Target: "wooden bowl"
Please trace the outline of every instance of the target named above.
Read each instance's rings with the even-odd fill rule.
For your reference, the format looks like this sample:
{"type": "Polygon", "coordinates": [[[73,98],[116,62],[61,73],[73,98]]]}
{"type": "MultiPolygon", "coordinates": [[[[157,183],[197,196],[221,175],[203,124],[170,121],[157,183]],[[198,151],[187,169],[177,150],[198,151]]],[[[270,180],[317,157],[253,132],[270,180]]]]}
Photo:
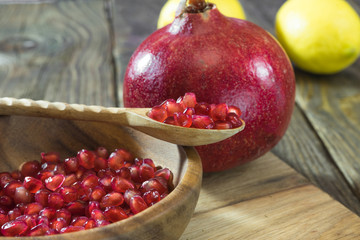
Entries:
{"type": "MultiPolygon", "coordinates": [[[[18,168],[22,162],[40,159],[40,153],[55,151],[60,153],[62,159],[75,155],[80,149],[95,149],[99,146],[104,146],[110,151],[119,148],[124,148],[133,153],[135,157],[152,158],[156,165],[167,167],[173,172],[175,188],[166,198],[145,210],[127,219],[102,227],[76,232],[50,236],[34,237],[30,239],[81,239],[85,240],[114,239],[139,239],[143,240],[152,239],[178,239],[185,229],[193,213],[199,195],[202,177],[202,168],[200,159],[193,148],[183,147],[158,140],[132,129],[113,124],[95,122],[75,121],[31,117],[9,116],[0,116],[0,130],[1,134],[0,145],[0,171],[10,171],[18,168]]],[[[4,236],[3,239],[11,239],[4,236]]]]}

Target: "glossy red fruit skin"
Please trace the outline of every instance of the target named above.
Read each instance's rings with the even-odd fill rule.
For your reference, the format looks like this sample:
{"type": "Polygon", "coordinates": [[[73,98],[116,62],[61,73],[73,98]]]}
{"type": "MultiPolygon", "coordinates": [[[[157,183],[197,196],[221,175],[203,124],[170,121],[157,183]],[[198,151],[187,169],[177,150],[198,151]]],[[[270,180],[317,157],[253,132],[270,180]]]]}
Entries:
{"type": "Polygon", "coordinates": [[[225,103],[239,107],[242,112],[242,117],[246,124],[245,130],[227,140],[214,144],[196,147],[203,163],[204,172],[209,172],[225,170],[255,159],[266,153],[279,142],[288,127],[294,106],[295,88],[295,80],[293,68],[285,52],[272,35],[260,27],[248,21],[225,17],[215,7],[205,13],[189,14],[185,13],[175,19],[173,23],[153,33],[137,48],[129,62],[124,78],[123,93],[125,107],[151,107],[159,104],[166,99],[175,99],[187,92],[195,92],[198,102],[219,103],[225,103]],[[219,31],[226,34],[225,38],[219,31]]]}

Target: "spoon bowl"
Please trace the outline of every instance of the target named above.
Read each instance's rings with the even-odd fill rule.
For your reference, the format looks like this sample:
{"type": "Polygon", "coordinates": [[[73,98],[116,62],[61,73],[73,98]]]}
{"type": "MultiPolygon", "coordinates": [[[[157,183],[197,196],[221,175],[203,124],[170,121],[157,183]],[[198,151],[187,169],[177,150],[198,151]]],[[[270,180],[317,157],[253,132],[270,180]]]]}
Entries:
{"type": "Polygon", "coordinates": [[[156,138],[172,143],[185,146],[197,146],[210,144],[221,141],[238,133],[244,129],[245,125],[243,120],[241,127],[230,129],[206,129],[188,128],[161,123],[148,117],[147,114],[151,108],[118,108],[112,107],[108,108],[100,106],[91,106],[79,104],[71,104],[59,102],[50,102],[41,100],[35,101],[30,99],[0,98],[0,115],[17,115],[54,118],[62,119],[75,120],[95,121],[104,122],[115,123],[133,128],[156,138]]]}

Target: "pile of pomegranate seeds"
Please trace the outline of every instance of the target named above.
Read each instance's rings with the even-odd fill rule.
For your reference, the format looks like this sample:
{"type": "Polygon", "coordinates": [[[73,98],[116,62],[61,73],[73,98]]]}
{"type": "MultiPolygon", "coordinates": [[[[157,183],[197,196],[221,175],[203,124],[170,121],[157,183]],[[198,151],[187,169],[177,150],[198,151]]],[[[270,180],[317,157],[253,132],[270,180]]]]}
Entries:
{"type": "Polygon", "coordinates": [[[149,111],[148,116],[157,121],[178,126],[205,129],[228,129],[240,127],[243,124],[240,118],[241,112],[239,108],[235,106],[229,106],[225,103],[215,104],[210,104],[203,102],[197,102],[196,97],[194,93],[185,93],[184,97],[179,97],[176,101],[172,99],[165,100],[161,105],[155,106],[149,111]]]}
{"type": "Polygon", "coordinates": [[[131,153],[123,149],[118,149],[110,154],[103,146],[94,151],[84,150],[79,151],[76,157],[71,157],[61,161],[58,153],[41,153],[41,163],[37,161],[30,161],[23,164],[20,169],[12,172],[0,172],[0,236],[35,236],[65,233],[94,228],[122,220],[140,212],[158,202],[169,194],[173,188],[173,174],[168,168],[156,167],[151,159],[134,158],[131,153]]]}

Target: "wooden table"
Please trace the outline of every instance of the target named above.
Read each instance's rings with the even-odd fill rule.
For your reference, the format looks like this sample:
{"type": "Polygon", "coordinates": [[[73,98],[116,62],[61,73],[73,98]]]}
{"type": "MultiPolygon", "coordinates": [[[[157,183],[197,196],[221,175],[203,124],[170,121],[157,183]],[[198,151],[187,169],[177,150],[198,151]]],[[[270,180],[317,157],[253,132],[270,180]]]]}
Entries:
{"type": "MultiPolygon", "coordinates": [[[[203,186],[194,216],[181,239],[355,239],[360,237],[360,143],[360,59],[356,63],[341,73],[329,76],[316,76],[295,69],[297,82],[296,105],[289,129],[279,144],[269,153],[255,161],[225,172],[204,175],[203,186]]],[[[34,1],[1,0],[0,5],[0,97],[10,97],[39,99],[108,106],[122,106],[122,80],[127,63],[133,51],[156,27],[157,16],[165,0],[120,0],[34,1]]],[[[248,19],[274,34],[274,16],[284,0],[242,0],[248,19]]],[[[360,0],[351,3],[359,10],[360,0]]]]}

